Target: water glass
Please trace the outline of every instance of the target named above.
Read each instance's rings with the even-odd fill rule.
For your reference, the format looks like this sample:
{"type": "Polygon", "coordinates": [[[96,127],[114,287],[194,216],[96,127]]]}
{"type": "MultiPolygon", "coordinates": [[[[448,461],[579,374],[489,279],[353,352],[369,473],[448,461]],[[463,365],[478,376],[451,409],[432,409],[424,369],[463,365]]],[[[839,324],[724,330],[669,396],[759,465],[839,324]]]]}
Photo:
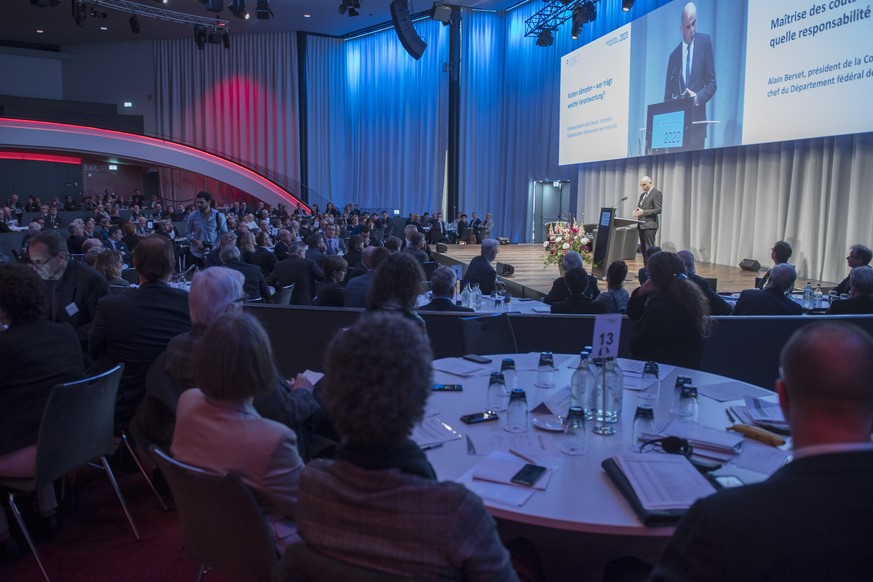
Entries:
{"type": "Polygon", "coordinates": [[[678,408],[676,413],[682,422],[697,423],[698,421],[699,405],[697,388],[692,385],[686,385],[682,388],[678,408]]]}
{"type": "Polygon", "coordinates": [[[658,363],[649,360],[645,365],[641,380],[641,389],[639,393],[639,398],[647,400],[657,400],[659,395],[660,384],[658,363]]]}
{"type": "Polygon", "coordinates": [[[641,446],[645,439],[644,435],[650,435],[654,433],[654,412],[651,406],[647,405],[641,405],[637,407],[633,423],[632,440],[629,448],[634,452],[641,452],[641,446]]]}
{"type": "Polygon", "coordinates": [[[503,411],[507,409],[507,401],[509,396],[504,379],[503,373],[498,372],[493,372],[490,376],[487,394],[487,398],[486,409],[494,411],[503,411]]]}
{"type": "Polygon", "coordinates": [[[565,454],[572,456],[580,456],[587,453],[587,431],[584,411],[582,407],[574,406],[569,409],[569,411],[564,423],[564,436],[561,442],[560,451],[565,454]]]}
{"type": "Polygon", "coordinates": [[[554,357],[552,352],[542,352],[540,355],[537,371],[537,377],[536,386],[542,388],[553,388],[555,385],[555,379],[554,357]]]}
{"type": "Polygon", "coordinates": [[[509,432],[516,433],[528,432],[528,406],[525,391],[521,389],[514,389],[510,395],[510,399],[506,417],[507,420],[504,429],[509,432]]]}
{"type": "Polygon", "coordinates": [[[513,358],[503,358],[501,365],[501,372],[504,378],[506,389],[509,392],[517,388],[517,375],[516,366],[513,358]]]}

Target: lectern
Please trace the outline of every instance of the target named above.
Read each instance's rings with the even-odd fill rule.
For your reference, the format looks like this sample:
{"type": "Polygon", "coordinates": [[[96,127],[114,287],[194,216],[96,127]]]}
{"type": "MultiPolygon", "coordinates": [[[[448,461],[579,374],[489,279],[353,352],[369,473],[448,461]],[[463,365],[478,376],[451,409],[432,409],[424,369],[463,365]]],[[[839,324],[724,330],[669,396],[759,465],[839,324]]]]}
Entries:
{"type": "Polygon", "coordinates": [[[638,240],[637,228],[641,221],[625,218],[615,217],[615,208],[602,207],[600,212],[598,224],[597,235],[594,240],[593,254],[592,275],[600,279],[604,279],[609,265],[616,260],[635,260],[638,240]]]}

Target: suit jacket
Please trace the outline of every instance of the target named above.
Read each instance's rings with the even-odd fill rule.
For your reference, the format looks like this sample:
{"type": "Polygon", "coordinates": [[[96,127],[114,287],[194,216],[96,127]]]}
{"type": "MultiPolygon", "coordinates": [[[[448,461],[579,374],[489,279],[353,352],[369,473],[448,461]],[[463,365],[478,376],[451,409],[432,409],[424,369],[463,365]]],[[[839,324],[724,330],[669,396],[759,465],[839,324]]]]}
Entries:
{"type": "Polygon", "coordinates": [[[83,345],[87,344],[90,326],[95,314],[98,302],[108,291],[108,285],[104,277],[91,267],[77,261],[70,260],[61,278],[55,282],[47,282],[47,318],[52,321],[69,323],[75,328],[83,345]],[[55,313],[53,317],[53,304],[55,313]]]}
{"type": "Polygon", "coordinates": [[[710,308],[710,315],[729,315],[732,310],[731,305],[715,292],[707,281],[703,278],[695,274],[688,275],[689,280],[693,282],[699,287],[706,297],[710,308]]]}
{"type": "Polygon", "coordinates": [[[851,291],[850,280],[850,276],[848,276],[838,284],[833,290],[839,295],[846,293],[850,293],[851,291]]]}
{"type": "Polygon", "coordinates": [[[416,247],[410,246],[405,247],[402,252],[409,254],[416,259],[420,263],[428,262],[429,258],[427,254],[421,249],[416,247]]]}
{"type": "Polygon", "coordinates": [[[0,354],[9,365],[4,365],[0,378],[0,456],[35,443],[40,425],[45,404],[54,385],[80,379],[85,375],[82,350],[75,331],[71,326],[38,319],[33,321],[11,325],[6,331],[0,333],[0,354]]]}
{"type": "MultiPolygon", "coordinates": [[[[699,369],[703,351],[703,338],[693,318],[688,314],[683,305],[679,303],[666,291],[657,291],[648,296],[642,316],[633,326],[629,345],[632,357],[641,360],[652,360],[673,365],[699,369]]],[[[627,312],[631,314],[630,304],[627,312]]]]}
{"type": "Polygon", "coordinates": [[[445,297],[433,297],[431,302],[418,308],[418,311],[454,312],[474,312],[474,309],[457,305],[449,298],[445,297]]]}
{"type": "Polygon", "coordinates": [[[837,300],[833,302],[827,312],[829,314],[841,315],[848,314],[873,314],[873,297],[867,296],[858,296],[843,300],[837,300]]]}
{"type": "Polygon", "coordinates": [[[98,369],[106,369],[118,363],[124,363],[125,367],[119,387],[116,406],[116,425],[125,426],[136,411],[145,389],[145,379],[149,366],[164,349],[172,338],[189,330],[191,325],[188,309],[188,292],[173,288],[162,282],[151,282],[121,294],[106,296],[99,302],[89,336],[89,352],[95,360],[98,369]]]}
{"type": "Polygon", "coordinates": [[[262,247],[257,247],[252,257],[252,264],[259,266],[265,278],[269,276],[279,259],[273,252],[266,248],[262,247]]]}
{"type": "Polygon", "coordinates": [[[270,293],[265,279],[259,266],[238,261],[232,261],[221,265],[237,271],[244,275],[243,293],[248,298],[255,298],[260,297],[267,303],[270,298],[270,293]]]}
{"type": "Polygon", "coordinates": [[[594,301],[581,294],[572,294],[566,300],[556,302],[551,305],[551,313],[574,314],[595,314],[606,313],[606,307],[603,303],[594,301]]]}
{"type": "Polygon", "coordinates": [[[764,290],[752,289],[742,291],[733,311],[734,315],[802,315],[803,311],[802,307],[791,299],[787,297],[780,291],[774,288],[762,289],[764,290]]]}
{"type": "MultiPolygon", "coordinates": [[[[544,303],[551,305],[556,302],[564,301],[570,297],[570,291],[563,276],[554,280],[552,287],[547,296],[543,299],[544,303]]],[[[593,275],[588,275],[588,284],[584,296],[589,299],[596,299],[601,293],[598,286],[598,281],[593,275]]]]}
{"type": "MultiPolygon", "coordinates": [[[[693,109],[693,121],[707,120],[706,107],[708,102],[715,94],[717,87],[711,38],[708,34],[696,33],[694,41],[690,77],[687,84],[687,88],[697,94],[697,104],[693,109]]],[[[681,41],[671,53],[668,61],[664,101],[680,98],[686,89],[686,85],[682,75],[683,62],[686,58],[683,53],[684,47],[681,41]]],[[[706,125],[702,124],[693,128],[692,133],[692,145],[696,148],[702,148],[707,134],[706,125]]]]}
{"type": "MultiPolygon", "coordinates": [[[[283,260],[288,257],[289,252],[289,248],[287,244],[282,241],[278,241],[274,247],[274,254],[277,261],[283,260]]],[[[265,276],[269,276],[268,272],[265,276]]]]}
{"type": "Polygon", "coordinates": [[[374,271],[368,271],[361,276],[355,277],[347,282],[344,299],[344,307],[366,308],[366,299],[369,288],[374,276],[374,271]]]}
{"type": "Polygon", "coordinates": [[[345,254],[347,249],[345,243],[343,239],[337,236],[330,239],[326,239],[326,246],[325,255],[336,255],[345,254]]]}
{"type": "Polygon", "coordinates": [[[643,215],[637,219],[643,221],[639,226],[639,230],[657,230],[659,226],[659,216],[662,210],[662,193],[653,187],[647,194],[644,200],[642,193],[637,206],[643,211],[643,215]]]}
{"type": "Polygon", "coordinates": [[[234,472],[251,489],[273,533],[277,547],[281,551],[289,543],[297,541],[295,518],[299,478],[304,466],[298,452],[294,432],[284,425],[261,417],[250,403],[235,403],[207,399],[199,389],[193,388],[182,393],[177,404],[177,419],[171,449],[173,456],[183,462],[219,473],[234,472]]]}
{"type": "Polygon", "coordinates": [[[869,492],[873,490],[873,450],[819,455],[797,459],[779,470],[764,482],[725,490],[697,501],[681,520],[650,580],[705,580],[709,581],[758,580],[771,582],[801,580],[807,581],[854,580],[868,579],[871,571],[870,550],[873,546],[873,508],[869,492]]]}
{"type": "Polygon", "coordinates": [[[478,283],[481,291],[483,295],[489,295],[495,290],[496,276],[496,271],[485,258],[480,255],[473,258],[470,263],[464,276],[463,281],[467,283],[478,283]]]}
{"type": "Polygon", "coordinates": [[[318,286],[316,293],[316,300],[314,304],[319,306],[344,307],[344,298],[345,288],[338,284],[324,279],[318,286]]]}
{"type": "Polygon", "coordinates": [[[326,255],[317,247],[314,247],[306,249],[305,254],[305,258],[312,261],[321,269],[323,264],[324,259],[326,255]]]}
{"type": "Polygon", "coordinates": [[[295,286],[292,297],[292,305],[311,305],[315,292],[315,284],[324,278],[323,270],[310,259],[297,256],[289,256],[288,258],[278,262],[273,271],[267,279],[267,284],[279,289],[294,282],[295,286]]]}

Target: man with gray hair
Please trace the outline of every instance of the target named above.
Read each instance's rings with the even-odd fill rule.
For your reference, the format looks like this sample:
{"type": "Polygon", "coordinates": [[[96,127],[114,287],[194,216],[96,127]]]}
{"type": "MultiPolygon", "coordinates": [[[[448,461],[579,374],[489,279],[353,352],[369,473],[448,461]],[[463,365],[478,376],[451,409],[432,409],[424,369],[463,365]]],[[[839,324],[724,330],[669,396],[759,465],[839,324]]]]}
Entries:
{"type": "Polygon", "coordinates": [[[481,242],[480,255],[473,258],[470,263],[464,276],[463,282],[467,284],[478,284],[483,295],[490,295],[494,290],[505,290],[505,284],[497,279],[496,270],[490,264],[495,260],[499,250],[499,244],[497,240],[493,239],[487,239],[481,242]]]}
{"type": "Polygon", "coordinates": [[[267,284],[279,289],[293,283],[294,287],[291,304],[296,305],[312,305],[317,283],[325,278],[321,268],[311,259],[305,257],[306,247],[302,242],[294,241],[290,243],[288,257],[278,262],[267,279],[267,284]]]}
{"type": "Polygon", "coordinates": [[[460,312],[473,312],[474,309],[457,305],[453,301],[455,292],[456,276],[453,270],[445,266],[441,266],[434,271],[431,280],[431,286],[432,298],[431,302],[417,309],[421,311],[460,312]]]}
{"type": "Polygon", "coordinates": [[[646,251],[650,247],[655,245],[656,234],[659,227],[659,217],[662,211],[662,193],[658,190],[653,188],[653,180],[648,176],[643,176],[640,180],[640,186],[643,192],[640,197],[636,209],[631,214],[642,223],[638,225],[639,232],[640,248],[645,263],[647,259],[646,251]]]}
{"type": "Polygon", "coordinates": [[[873,314],[873,269],[869,266],[854,267],[849,275],[850,283],[851,297],[848,299],[834,301],[826,313],[830,314],[845,315],[852,314],[873,314]]]}
{"type": "MultiPolygon", "coordinates": [[[[585,299],[593,300],[600,294],[597,279],[586,272],[584,268],[582,256],[577,251],[568,251],[562,259],[562,265],[565,272],[575,268],[580,268],[587,273],[588,283],[583,295],[585,299]]],[[[554,280],[552,287],[547,296],[543,299],[544,303],[551,305],[555,303],[567,300],[571,294],[564,275],[554,280]]]]}
{"type": "Polygon", "coordinates": [[[240,250],[234,245],[229,245],[221,248],[219,256],[224,266],[237,271],[244,275],[244,279],[243,292],[247,299],[252,299],[261,298],[265,302],[270,301],[270,292],[260,267],[250,264],[242,262],[240,250]]]}
{"type": "Polygon", "coordinates": [[[785,295],[793,289],[796,278],[795,268],[787,263],[783,263],[775,266],[771,269],[769,282],[765,289],[750,289],[742,291],[733,311],[734,315],[802,315],[803,311],[802,306],[785,295]]]}
{"type": "Polygon", "coordinates": [[[707,280],[697,275],[695,267],[695,259],[693,253],[688,250],[677,251],[677,257],[684,263],[686,270],[686,276],[699,287],[706,297],[710,307],[710,315],[729,315],[732,310],[732,306],[716,293],[707,280]]]}
{"type": "MultiPolygon", "coordinates": [[[[846,258],[849,268],[853,270],[857,267],[869,265],[873,256],[873,251],[864,245],[860,244],[855,244],[850,247],[848,256],[846,258]]],[[[838,284],[834,290],[838,294],[850,293],[850,282],[851,270],[850,275],[838,284]]]]}

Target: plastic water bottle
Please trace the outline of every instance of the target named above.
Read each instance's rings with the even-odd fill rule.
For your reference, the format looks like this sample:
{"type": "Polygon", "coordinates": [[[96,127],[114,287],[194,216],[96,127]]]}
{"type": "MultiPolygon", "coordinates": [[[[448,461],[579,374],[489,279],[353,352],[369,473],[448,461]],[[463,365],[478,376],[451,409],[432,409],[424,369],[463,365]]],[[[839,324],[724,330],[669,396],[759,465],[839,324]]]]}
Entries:
{"type": "Polygon", "coordinates": [[[471,308],[471,292],[469,284],[465,284],[463,289],[460,295],[461,297],[461,305],[464,307],[471,308]]]}
{"type": "Polygon", "coordinates": [[[812,309],[813,305],[814,297],[814,291],[812,287],[810,282],[807,282],[803,292],[803,307],[806,309],[812,309]]]}
{"type": "Polygon", "coordinates": [[[477,311],[481,310],[482,304],[482,294],[480,288],[478,284],[473,285],[472,297],[473,305],[470,306],[477,311]]]}
{"type": "Polygon", "coordinates": [[[602,420],[602,398],[601,394],[602,388],[602,367],[604,363],[602,359],[591,359],[589,355],[589,366],[586,372],[586,380],[585,401],[583,405],[587,420],[602,420]]]}
{"type": "Polygon", "coordinates": [[[823,295],[820,282],[816,287],[813,295],[814,303],[814,308],[819,309],[823,307],[823,295]]]}
{"type": "Polygon", "coordinates": [[[606,391],[607,389],[606,407],[604,411],[604,418],[606,423],[616,423],[620,420],[623,403],[623,375],[614,358],[608,358],[606,362],[606,391]]]}
{"type": "Polygon", "coordinates": [[[589,367],[588,356],[588,352],[583,350],[580,355],[580,359],[578,367],[572,374],[570,383],[571,391],[571,407],[579,407],[584,408],[587,398],[586,390],[587,386],[587,374],[589,367]]]}

